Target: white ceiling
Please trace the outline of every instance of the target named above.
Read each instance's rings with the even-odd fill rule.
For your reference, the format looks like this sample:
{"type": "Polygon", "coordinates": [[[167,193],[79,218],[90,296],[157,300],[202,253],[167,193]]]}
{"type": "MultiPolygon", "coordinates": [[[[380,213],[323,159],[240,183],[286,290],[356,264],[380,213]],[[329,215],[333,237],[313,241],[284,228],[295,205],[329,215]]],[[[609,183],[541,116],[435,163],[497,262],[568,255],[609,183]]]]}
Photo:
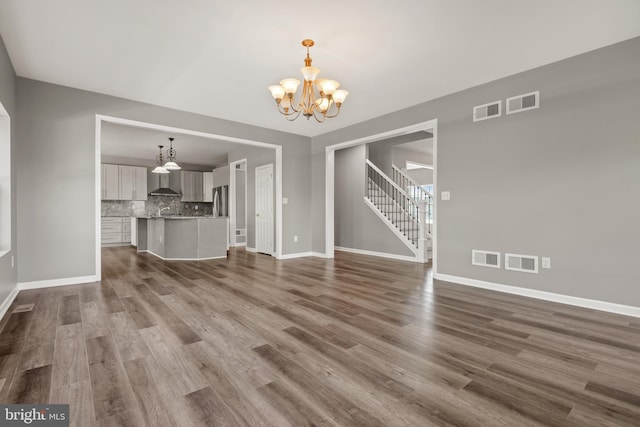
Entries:
{"type": "Polygon", "coordinates": [[[100,2],[83,0],[0,0],[0,32],[18,75],[35,79],[294,133],[315,136],[473,86],[640,35],[640,1],[636,0],[383,0],[326,0],[319,2],[245,0],[241,1],[207,0],[113,0],[100,2]],[[299,42],[306,37],[317,41],[310,54],[323,77],[335,78],[350,92],[339,118],[321,124],[301,119],[290,123],[280,116],[266,87],[286,77],[299,78],[305,52],[299,42]]]}
{"type": "Polygon", "coordinates": [[[163,157],[169,147],[168,137],[174,137],[173,147],[177,152],[176,160],[178,164],[186,163],[191,165],[220,166],[227,163],[227,153],[239,145],[233,143],[189,135],[163,132],[163,131],[126,126],[103,122],[101,130],[101,156],[107,156],[141,160],[140,164],[154,163],[159,151],[158,145],[163,145],[163,157]]]}

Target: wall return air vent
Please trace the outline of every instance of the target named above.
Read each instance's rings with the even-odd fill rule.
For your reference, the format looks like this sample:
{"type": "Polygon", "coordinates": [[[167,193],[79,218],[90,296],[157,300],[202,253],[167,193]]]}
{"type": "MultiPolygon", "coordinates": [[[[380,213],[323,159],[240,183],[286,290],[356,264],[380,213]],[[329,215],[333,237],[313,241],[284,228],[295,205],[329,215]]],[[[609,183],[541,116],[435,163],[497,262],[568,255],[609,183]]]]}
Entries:
{"type": "Polygon", "coordinates": [[[500,268],[500,252],[496,252],[480,250],[472,250],[472,265],[483,266],[487,267],[500,268]]]}
{"type": "Polygon", "coordinates": [[[509,270],[532,273],[538,273],[538,256],[511,254],[505,253],[505,269],[509,270]]]}
{"type": "Polygon", "coordinates": [[[473,122],[475,122],[498,117],[502,116],[501,99],[490,103],[473,107],[473,122]]]}
{"type": "Polygon", "coordinates": [[[507,98],[506,103],[506,114],[511,114],[525,111],[539,108],[539,91],[533,92],[509,98],[507,98]]]}

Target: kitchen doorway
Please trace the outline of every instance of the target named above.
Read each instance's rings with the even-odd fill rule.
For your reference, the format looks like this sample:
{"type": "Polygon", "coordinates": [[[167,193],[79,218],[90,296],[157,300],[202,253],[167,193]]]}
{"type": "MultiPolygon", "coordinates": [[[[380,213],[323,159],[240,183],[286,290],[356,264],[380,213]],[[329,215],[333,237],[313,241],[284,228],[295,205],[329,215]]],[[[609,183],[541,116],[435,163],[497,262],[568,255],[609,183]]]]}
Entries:
{"type": "Polygon", "coordinates": [[[102,125],[106,123],[139,128],[157,130],[178,135],[189,135],[248,146],[273,149],[275,156],[275,161],[272,165],[275,182],[272,193],[274,198],[273,203],[276,209],[273,211],[272,246],[271,254],[278,258],[282,258],[282,146],[255,140],[250,140],[188,129],[110,116],[96,114],[95,133],[95,252],[96,273],[91,280],[101,281],[102,254],[101,221],[102,182],[101,163],[101,147],[102,125]]]}

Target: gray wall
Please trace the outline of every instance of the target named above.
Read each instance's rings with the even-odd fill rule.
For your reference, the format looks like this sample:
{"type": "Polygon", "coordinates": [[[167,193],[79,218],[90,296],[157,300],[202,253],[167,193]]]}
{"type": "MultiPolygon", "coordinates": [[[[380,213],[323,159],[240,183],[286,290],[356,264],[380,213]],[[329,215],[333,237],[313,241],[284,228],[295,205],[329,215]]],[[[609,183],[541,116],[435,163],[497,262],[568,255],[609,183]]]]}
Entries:
{"type": "MultiPolygon", "coordinates": [[[[451,201],[438,203],[438,230],[437,253],[438,273],[640,307],[640,270],[636,267],[640,254],[640,197],[640,37],[441,98],[327,134],[312,138],[313,211],[324,212],[324,147],[432,119],[438,119],[437,174],[438,191],[451,191],[451,201]],[[470,255],[472,248],[552,257],[552,269],[531,274],[471,266],[470,255]],[[472,106],[529,92],[541,90],[541,108],[476,123],[472,123],[472,106]]],[[[314,251],[324,251],[324,215],[313,216],[314,251]]]]}
{"type": "MultiPolygon", "coordinates": [[[[20,142],[15,151],[17,170],[17,231],[20,260],[18,267],[18,281],[23,282],[93,275],[95,270],[95,115],[100,114],[283,145],[285,191],[294,194],[299,182],[309,182],[308,168],[290,160],[302,157],[300,153],[309,151],[309,138],[156,106],[22,78],[17,78],[18,116],[17,138],[20,142]]],[[[283,224],[286,234],[291,224],[309,230],[309,189],[293,196],[297,202],[284,210],[283,224]]],[[[285,240],[283,253],[309,251],[310,237],[294,245],[285,240]]]]}
{"type": "Polygon", "coordinates": [[[334,204],[335,246],[413,257],[413,254],[400,240],[364,202],[366,183],[366,145],[362,145],[354,147],[335,151],[335,199],[334,204]]]}
{"type": "Polygon", "coordinates": [[[15,135],[16,123],[16,76],[2,40],[0,38],[0,101],[8,113],[11,118],[11,196],[12,203],[11,214],[12,221],[11,230],[11,251],[0,259],[0,305],[4,302],[17,283],[17,269],[11,267],[11,257],[14,256],[17,263],[18,261],[16,256],[17,240],[17,235],[16,184],[16,164],[15,157],[16,143],[17,139],[15,135]]]}

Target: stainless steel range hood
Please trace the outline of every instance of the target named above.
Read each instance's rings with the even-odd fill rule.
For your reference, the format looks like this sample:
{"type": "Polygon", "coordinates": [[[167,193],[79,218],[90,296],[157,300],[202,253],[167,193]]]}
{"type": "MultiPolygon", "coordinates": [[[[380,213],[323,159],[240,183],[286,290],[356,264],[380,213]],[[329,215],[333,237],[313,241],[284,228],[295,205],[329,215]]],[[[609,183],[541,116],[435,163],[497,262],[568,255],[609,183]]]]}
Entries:
{"type": "MultiPolygon", "coordinates": [[[[170,188],[170,179],[169,174],[160,174],[152,173],[149,169],[148,176],[148,182],[149,188],[154,189],[148,193],[151,196],[164,196],[179,197],[183,195],[180,192],[170,188]]],[[[179,186],[179,185],[174,185],[174,187],[179,186]]]]}
{"type": "Polygon", "coordinates": [[[169,196],[180,197],[181,193],[175,191],[170,188],[165,187],[161,187],[154,190],[149,193],[150,196],[169,196]]]}

